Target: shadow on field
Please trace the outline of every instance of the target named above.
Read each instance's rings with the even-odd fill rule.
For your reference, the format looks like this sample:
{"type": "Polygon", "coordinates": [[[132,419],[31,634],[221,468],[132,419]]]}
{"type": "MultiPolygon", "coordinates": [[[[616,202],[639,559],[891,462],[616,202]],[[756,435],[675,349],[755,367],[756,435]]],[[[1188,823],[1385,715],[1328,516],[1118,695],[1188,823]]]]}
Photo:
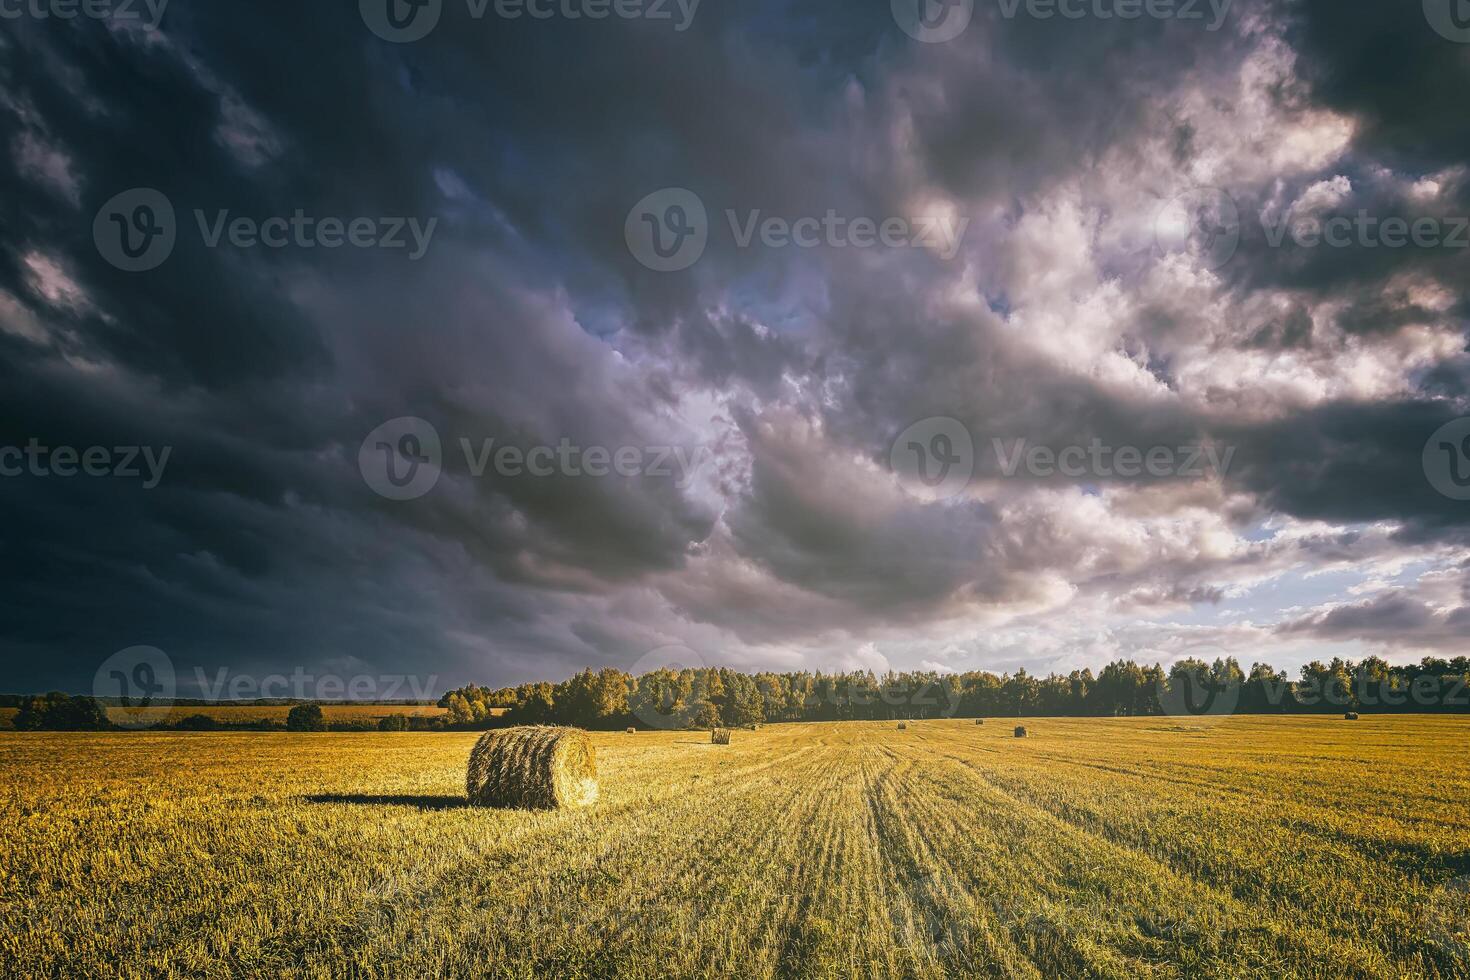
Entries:
{"type": "Polygon", "coordinates": [[[445,810],[469,807],[468,800],[462,796],[426,795],[382,795],[360,794],[319,794],[305,796],[306,802],[322,804],[345,804],[379,806],[409,806],[424,810],[445,810]]]}

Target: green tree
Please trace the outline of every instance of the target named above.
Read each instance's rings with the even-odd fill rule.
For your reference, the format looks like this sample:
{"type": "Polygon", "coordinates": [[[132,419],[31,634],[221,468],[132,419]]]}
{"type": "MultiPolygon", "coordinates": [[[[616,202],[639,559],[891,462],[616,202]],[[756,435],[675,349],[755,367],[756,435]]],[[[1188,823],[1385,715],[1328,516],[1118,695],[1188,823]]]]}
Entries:
{"type": "Polygon", "coordinates": [[[1003,692],[1016,716],[1035,714],[1041,703],[1041,684],[1037,679],[1031,676],[1023,668],[1003,683],[1003,692]]]}
{"type": "Polygon", "coordinates": [[[741,674],[735,674],[729,680],[727,702],[722,713],[727,726],[740,726],[762,722],[764,718],[764,699],[754,678],[741,674]]]}
{"type": "Polygon", "coordinates": [[[1258,662],[1253,664],[1250,674],[1243,683],[1240,703],[1242,711],[1253,713],[1283,712],[1287,708],[1286,697],[1289,686],[1287,675],[1283,672],[1278,672],[1268,664],[1258,662]]]}
{"type": "Polygon", "coordinates": [[[288,731],[299,732],[315,732],[324,731],[326,727],[321,705],[312,703],[294,705],[287,714],[286,726],[288,731]]]}
{"type": "Polygon", "coordinates": [[[524,690],[524,698],[519,705],[511,710],[508,721],[518,724],[540,724],[563,720],[558,714],[558,706],[555,695],[555,686],[546,682],[541,682],[527,686],[524,690]]]}
{"type": "Polygon", "coordinates": [[[52,692],[45,695],[27,698],[12,723],[18,730],[89,731],[103,730],[111,727],[102,704],[92,697],[72,697],[61,692],[52,692]]]}
{"type": "Polygon", "coordinates": [[[475,722],[475,714],[470,702],[462,692],[453,692],[447,696],[443,704],[448,711],[450,724],[467,725],[475,722]]]}
{"type": "Polygon", "coordinates": [[[718,707],[713,703],[707,700],[698,700],[688,706],[686,717],[686,726],[699,729],[720,727],[721,717],[718,707]]]}

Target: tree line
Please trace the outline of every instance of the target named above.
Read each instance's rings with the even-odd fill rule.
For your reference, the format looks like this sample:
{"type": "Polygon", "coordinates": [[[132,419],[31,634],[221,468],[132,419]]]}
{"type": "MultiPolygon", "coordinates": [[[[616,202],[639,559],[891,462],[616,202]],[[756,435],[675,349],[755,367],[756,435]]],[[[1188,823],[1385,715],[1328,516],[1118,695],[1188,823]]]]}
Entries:
{"type": "Polygon", "coordinates": [[[1180,660],[1167,669],[1118,659],[1094,675],[1090,669],[1038,677],[1022,669],[1014,673],[860,672],[764,672],[748,674],[725,668],[662,669],[636,677],[615,668],[583,671],[560,683],[538,682],[496,689],[471,685],[447,693],[438,703],[448,711],[448,723],[462,728],[523,724],[560,724],[605,730],[629,725],[664,728],[700,728],[770,722],[913,719],[947,717],[1110,716],[1295,713],[1346,711],[1419,712],[1470,712],[1470,657],[1426,658],[1414,665],[1393,665],[1382,659],[1315,661],[1304,666],[1296,679],[1261,662],[1244,671],[1235,658],[1180,660]]]}
{"type": "MultiPolygon", "coordinates": [[[[284,722],[227,723],[200,712],[158,727],[188,730],[214,729],[391,731],[481,728],[527,724],[557,724],[594,729],[637,727],[671,729],[730,727],[759,723],[959,717],[1116,716],[1357,712],[1470,712],[1470,657],[1425,658],[1417,664],[1393,665],[1382,659],[1312,661],[1294,679],[1262,662],[1245,672],[1235,658],[1180,660],[1167,669],[1118,659],[1094,675],[1090,669],[1038,677],[1022,669],[1013,673],[870,672],[739,672],[726,668],[661,669],[637,677],[615,668],[587,669],[559,683],[542,681],[499,689],[470,685],[448,692],[437,703],[447,711],[441,719],[394,714],[376,721],[326,721],[316,705],[296,705],[284,722]]],[[[20,707],[13,724],[19,730],[103,730],[113,727],[100,700],[54,692],[35,696],[6,696],[20,707]]]]}
{"type": "MultiPolygon", "coordinates": [[[[246,721],[227,721],[206,712],[188,714],[173,720],[161,720],[120,727],[183,731],[279,731],[302,732],[337,731],[392,731],[431,730],[435,720],[402,714],[389,714],[377,720],[328,720],[320,704],[313,702],[292,702],[284,720],[258,719],[246,721]]],[[[101,699],[52,691],[44,695],[0,697],[0,707],[19,707],[11,723],[19,731],[109,731],[119,727],[108,716],[106,708],[109,703],[132,707],[148,707],[154,703],[144,699],[101,699]]],[[[216,707],[216,703],[193,700],[167,703],[166,707],[191,706],[216,707]]]]}

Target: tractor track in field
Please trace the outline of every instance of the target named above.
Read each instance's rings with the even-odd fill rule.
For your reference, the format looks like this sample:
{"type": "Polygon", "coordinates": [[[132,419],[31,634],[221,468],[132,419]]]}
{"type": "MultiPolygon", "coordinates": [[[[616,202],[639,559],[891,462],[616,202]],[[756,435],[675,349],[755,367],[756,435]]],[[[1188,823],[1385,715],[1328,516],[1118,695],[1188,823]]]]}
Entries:
{"type": "MultiPolygon", "coordinates": [[[[1364,834],[1345,834],[1335,826],[1345,820],[1343,807],[1323,803],[1298,801],[1293,805],[1302,815],[1286,823],[1291,828],[1329,844],[1350,843],[1375,856],[1402,862],[1420,854],[1423,846],[1412,840],[1377,838],[1364,834]]],[[[1036,757],[1047,759],[1062,767],[1095,771],[1143,785],[1158,783],[1180,786],[1193,790],[1206,790],[1217,796],[1227,795],[1243,809],[1260,808],[1262,800],[1268,799],[1267,786],[1242,787],[1160,774],[1155,768],[1130,768],[1075,758],[1049,752],[1037,752],[1036,757]]],[[[1355,820],[1366,814],[1402,826],[1438,827],[1470,833],[1470,822],[1446,820],[1435,816],[1402,815],[1392,809],[1357,805],[1355,820]]],[[[959,740],[952,747],[969,747],[959,740]]],[[[1419,864],[1433,864],[1431,859],[1420,860],[1419,864]]]]}
{"type": "MultiPolygon", "coordinates": [[[[1145,782],[1159,782],[1226,794],[1248,800],[1260,800],[1269,789],[1280,788],[1263,784],[1271,781],[1260,779],[1256,785],[1242,786],[1200,779],[1192,779],[1166,774],[1154,767],[1142,768],[1124,767],[1047,752],[1036,752],[1037,757],[1046,758],[1066,767],[1087,769],[1145,782]]],[[[1326,813],[1341,813],[1341,807],[1329,805],[1337,800],[1329,798],[1321,803],[1297,803],[1302,807],[1308,807],[1326,813]]],[[[1424,816],[1423,822],[1440,826],[1470,829],[1470,825],[1424,816]]],[[[1369,811],[1378,816],[1398,820],[1404,819],[1392,810],[1375,808],[1369,811]]],[[[1315,786],[1325,793],[1333,791],[1333,783],[1324,779],[1315,786]]],[[[1291,787],[1299,790],[1303,784],[1298,780],[1292,780],[1291,787]]],[[[1365,812],[1360,800],[1355,805],[1356,812],[1365,812]]],[[[1341,793],[1338,800],[1350,799],[1350,794],[1341,793]]],[[[1185,763],[1191,769],[1202,768],[1194,764],[1185,763]]],[[[1285,776],[1279,782],[1287,782],[1285,776]]]]}
{"type": "MultiPolygon", "coordinates": [[[[1041,802],[1042,797],[1028,790],[1023,797],[996,782],[973,762],[956,756],[945,756],[991,792],[1021,812],[1030,813],[1093,842],[1094,846],[1127,855],[1149,867],[1163,880],[1173,879],[1187,888],[1192,886],[1213,896],[1218,907],[1243,921],[1248,920],[1250,907],[1261,898],[1242,885],[1217,883],[1222,877],[1216,873],[1201,877],[1194,868],[1175,863],[1140,845],[1138,841],[1100,821],[1093,825],[1041,802]]],[[[1339,937],[1326,930],[1306,925],[1297,926],[1309,943],[1325,948],[1338,945],[1339,937]]],[[[1350,964],[1354,972],[1347,975],[1373,980],[1383,975],[1386,965],[1376,961],[1350,964]]],[[[1296,942],[1280,931],[1272,929],[1281,941],[1296,942]]],[[[1226,880],[1239,880],[1226,875],[1226,880]]],[[[1349,968],[1344,961],[1340,966],[1349,968]]]]}
{"type": "MultiPolygon", "coordinates": [[[[981,895],[963,883],[961,875],[951,859],[931,846],[898,801],[905,787],[892,785],[892,776],[912,772],[918,761],[906,760],[872,783],[865,798],[875,846],[889,880],[897,882],[904,902],[905,922],[895,924],[899,931],[918,932],[938,977],[946,967],[973,967],[964,960],[976,945],[984,958],[972,975],[990,975],[1037,980],[1048,975],[1009,937],[1008,932],[993,914],[981,914],[986,907],[981,895]],[[955,934],[954,918],[961,920],[959,936],[955,934]],[[964,897],[956,900],[956,890],[964,897]],[[926,866],[937,870],[924,872],[926,866]]],[[[884,747],[883,751],[897,761],[897,754],[884,747]]]]}
{"type": "MultiPolygon", "coordinates": [[[[446,903],[445,896],[477,896],[485,882],[495,880],[488,868],[501,875],[539,864],[537,841],[566,841],[570,824],[584,818],[585,812],[571,811],[539,815],[541,819],[513,836],[495,841],[490,848],[461,856],[465,860],[427,878],[421,865],[397,874],[398,881],[383,891],[376,902],[363,905],[354,920],[370,919],[376,922],[396,919],[406,907],[422,910],[452,904],[458,912],[494,912],[495,904],[466,903],[461,899],[446,903]],[[509,856],[509,863],[497,860],[509,856]]],[[[675,824],[672,814],[698,805],[698,796],[675,786],[656,796],[639,795],[611,804],[597,805],[598,820],[605,822],[610,818],[633,825],[625,838],[638,839],[655,838],[661,826],[675,824]],[[651,804],[658,819],[635,820],[634,815],[648,811],[651,804]]],[[[812,752],[811,746],[798,746],[776,758],[769,758],[722,773],[728,786],[812,752]]],[[[349,952],[371,940],[367,934],[354,943],[349,934],[360,930],[349,924],[341,929],[342,949],[349,952]]],[[[756,786],[745,781],[746,793],[754,793],[756,786]]],[[[594,859],[584,863],[594,867],[594,859]]]]}
{"type": "Polygon", "coordinates": [[[0,937],[0,974],[35,976],[416,976],[651,980],[655,977],[819,980],[1078,977],[1138,980],[1377,977],[1469,978],[1457,925],[1470,903],[1459,884],[1470,875],[1470,815],[1454,808],[1470,787],[1469,719],[1402,718],[1373,722],[1394,737],[1312,719],[1264,719],[1198,740],[1140,721],[1035,721],[1030,740],[1011,740],[1009,726],[944,722],[772,725],[716,748],[696,733],[594,734],[603,767],[603,801],[590,809],[545,813],[470,810],[459,795],[468,736],[155,736],[17,735],[7,747],[16,817],[0,830],[0,907],[10,907],[12,934],[0,937]]]}

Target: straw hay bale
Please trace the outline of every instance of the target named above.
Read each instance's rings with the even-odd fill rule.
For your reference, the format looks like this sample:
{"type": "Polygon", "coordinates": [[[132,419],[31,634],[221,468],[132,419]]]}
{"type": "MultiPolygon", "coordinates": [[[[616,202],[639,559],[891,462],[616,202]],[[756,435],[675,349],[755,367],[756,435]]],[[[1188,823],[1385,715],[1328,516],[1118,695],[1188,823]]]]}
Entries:
{"type": "Polygon", "coordinates": [[[467,794],[472,805],[481,806],[534,809],[587,806],[596,801],[598,794],[597,774],[594,748],[586,732],[578,729],[538,726],[528,726],[490,731],[480,738],[471,752],[467,773],[467,794]]]}

